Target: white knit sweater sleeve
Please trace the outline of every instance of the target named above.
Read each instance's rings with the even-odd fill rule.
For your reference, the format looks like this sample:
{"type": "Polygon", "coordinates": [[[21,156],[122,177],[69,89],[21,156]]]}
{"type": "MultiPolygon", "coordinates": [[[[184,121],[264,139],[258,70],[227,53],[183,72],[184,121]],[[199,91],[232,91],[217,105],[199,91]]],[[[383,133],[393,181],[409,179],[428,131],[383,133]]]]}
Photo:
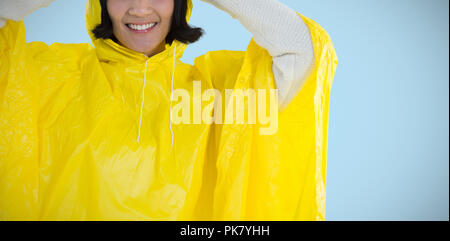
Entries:
{"type": "Polygon", "coordinates": [[[285,5],[276,0],[201,0],[212,4],[218,8],[223,10],[239,21],[250,32],[251,32],[256,43],[266,49],[273,58],[273,64],[272,68],[277,87],[279,90],[279,101],[280,111],[288,105],[301,89],[314,65],[314,52],[310,33],[308,27],[297,13],[285,5]]]}
{"type": "Polygon", "coordinates": [[[25,17],[41,7],[46,7],[54,0],[0,0],[0,29],[4,26],[7,20],[12,20],[19,21],[24,19],[25,17]]]}

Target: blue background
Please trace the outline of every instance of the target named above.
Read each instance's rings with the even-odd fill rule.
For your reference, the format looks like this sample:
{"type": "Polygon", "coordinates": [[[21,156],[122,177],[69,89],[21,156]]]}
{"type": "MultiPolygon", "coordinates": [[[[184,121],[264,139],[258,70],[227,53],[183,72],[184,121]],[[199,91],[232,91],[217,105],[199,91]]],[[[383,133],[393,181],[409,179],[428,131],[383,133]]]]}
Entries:
{"type": "MultiPolygon", "coordinates": [[[[318,22],[331,36],[339,58],[339,64],[333,85],[330,110],[327,193],[327,220],[449,220],[449,10],[449,0],[339,0],[280,0],[285,4],[318,22]]],[[[75,0],[57,0],[49,7],[38,11],[26,18],[27,41],[61,42],[68,43],[90,42],[84,26],[84,13],[85,1],[75,0]]],[[[251,36],[240,24],[225,13],[199,0],[194,0],[194,11],[191,24],[204,28],[207,33],[203,39],[188,48],[182,60],[191,64],[194,58],[208,51],[222,49],[245,50],[251,36]]]]}

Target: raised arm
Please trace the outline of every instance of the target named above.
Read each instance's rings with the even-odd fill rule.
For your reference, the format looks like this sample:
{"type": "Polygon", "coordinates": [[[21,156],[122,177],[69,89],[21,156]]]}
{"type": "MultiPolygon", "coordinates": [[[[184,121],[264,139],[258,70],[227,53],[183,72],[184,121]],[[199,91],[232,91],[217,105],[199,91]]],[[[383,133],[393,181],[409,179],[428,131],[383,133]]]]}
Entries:
{"type": "MultiPolygon", "coordinates": [[[[18,52],[22,53],[22,58],[24,58],[24,54],[26,43],[25,27],[22,20],[28,15],[39,8],[48,6],[53,0],[0,0],[0,56],[1,62],[10,64],[9,69],[18,59],[18,52]]],[[[2,70],[3,70],[2,75],[6,72],[5,65],[2,70]]]]}
{"type": "Polygon", "coordinates": [[[11,20],[18,21],[23,20],[26,16],[30,14],[39,8],[48,6],[53,0],[2,0],[0,3],[0,29],[5,25],[7,20],[11,20]]]}
{"type": "Polygon", "coordinates": [[[279,89],[279,100],[280,110],[284,109],[298,93],[305,82],[314,64],[314,52],[310,34],[308,28],[299,15],[293,10],[276,0],[203,0],[227,12],[234,18],[238,19],[245,28],[252,33],[254,39],[257,44],[266,49],[273,58],[273,64],[272,68],[277,88],[279,89]]]}
{"type": "Polygon", "coordinates": [[[25,35],[25,28],[22,20],[27,15],[41,6],[45,6],[51,1],[21,0],[0,0],[0,167],[0,174],[1,178],[0,185],[0,219],[20,219],[20,216],[24,219],[37,218],[38,202],[36,192],[39,188],[38,130],[37,126],[39,111],[39,101],[37,97],[39,94],[37,77],[39,73],[31,71],[36,67],[35,61],[29,62],[29,46],[26,42],[25,35]]]}

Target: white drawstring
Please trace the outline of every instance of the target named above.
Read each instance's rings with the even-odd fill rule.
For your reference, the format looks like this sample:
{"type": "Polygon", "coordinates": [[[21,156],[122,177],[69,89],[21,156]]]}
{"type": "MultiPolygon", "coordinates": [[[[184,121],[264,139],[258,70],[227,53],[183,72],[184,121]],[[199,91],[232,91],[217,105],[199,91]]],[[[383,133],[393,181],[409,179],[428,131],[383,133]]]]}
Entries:
{"type": "Polygon", "coordinates": [[[142,99],[140,113],[140,118],[138,134],[137,141],[138,142],[140,141],[141,129],[143,113],[143,110],[145,98],[145,92],[146,78],[147,70],[148,56],[147,59],[145,63],[144,80],[142,91],[142,99]]]}
{"type": "MultiPolygon", "coordinates": [[[[169,108],[170,116],[170,121],[169,126],[171,133],[171,138],[172,138],[171,142],[171,146],[173,147],[174,141],[174,133],[172,127],[172,101],[173,97],[174,81],[176,57],[176,45],[174,46],[173,61],[173,69],[171,83],[170,105],[170,110],[169,108]]],[[[147,70],[148,56],[145,64],[144,79],[144,81],[142,91],[142,99],[140,113],[140,117],[138,134],[137,141],[138,142],[140,141],[141,129],[142,124],[143,110],[145,99],[145,92],[146,78],[147,70]]]]}
{"type": "Polygon", "coordinates": [[[174,140],[174,133],[172,127],[172,104],[173,98],[174,80],[175,70],[176,52],[176,44],[174,48],[173,61],[173,69],[171,83],[171,87],[170,104],[170,111],[169,109],[170,115],[170,129],[172,137],[172,140],[171,145],[173,148],[174,140]]]}

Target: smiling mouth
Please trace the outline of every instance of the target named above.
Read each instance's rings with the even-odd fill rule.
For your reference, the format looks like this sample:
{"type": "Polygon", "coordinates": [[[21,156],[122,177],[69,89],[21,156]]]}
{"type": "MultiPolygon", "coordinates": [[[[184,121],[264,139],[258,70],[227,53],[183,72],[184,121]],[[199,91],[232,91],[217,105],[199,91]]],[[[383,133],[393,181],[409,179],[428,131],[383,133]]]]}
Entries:
{"type": "Polygon", "coordinates": [[[147,32],[154,28],[157,24],[156,21],[155,23],[139,24],[125,24],[129,29],[135,32],[147,32]]]}

